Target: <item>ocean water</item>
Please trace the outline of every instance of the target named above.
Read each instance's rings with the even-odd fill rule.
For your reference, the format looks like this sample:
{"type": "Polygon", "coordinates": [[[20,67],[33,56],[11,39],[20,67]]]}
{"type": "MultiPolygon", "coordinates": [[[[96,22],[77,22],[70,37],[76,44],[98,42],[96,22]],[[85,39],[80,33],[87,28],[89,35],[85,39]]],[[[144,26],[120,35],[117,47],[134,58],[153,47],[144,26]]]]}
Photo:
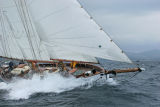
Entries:
{"type": "MultiPolygon", "coordinates": [[[[143,67],[147,70],[137,74],[133,73],[125,74],[118,74],[117,77],[106,80],[104,78],[100,79],[97,77],[85,79],[76,79],[73,77],[65,78],[59,75],[60,74],[48,75],[46,73],[46,77],[42,80],[38,75],[34,75],[34,77],[30,80],[16,79],[11,83],[7,84],[2,82],[0,84],[0,106],[3,107],[42,107],[160,107],[160,62],[156,61],[139,61],[135,62],[138,66],[143,67]]],[[[137,66],[137,65],[132,65],[120,63],[108,62],[101,59],[101,63],[106,69],[123,68],[128,68],[137,66]]]]}

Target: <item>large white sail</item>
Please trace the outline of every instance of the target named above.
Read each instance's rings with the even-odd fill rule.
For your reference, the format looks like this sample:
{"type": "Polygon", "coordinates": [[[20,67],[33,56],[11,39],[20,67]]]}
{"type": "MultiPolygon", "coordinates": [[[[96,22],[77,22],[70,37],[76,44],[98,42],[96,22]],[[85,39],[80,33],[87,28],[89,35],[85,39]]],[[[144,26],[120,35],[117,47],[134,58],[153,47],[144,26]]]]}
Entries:
{"type": "Polygon", "coordinates": [[[1,39],[2,51],[4,55],[2,56],[13,58],[18,58],[23,59],[23,55],[18,47],[16,42],[13,36],[14,35],[11,27],[8,21],[8,18],[6,14],[6,11],[5,11],[1,9],[0,18],[0,23],[1,27],[0,25],[1,39]]]}
{"type": "MultiPolygon", "coordinates": [[[[21,7],[25,7],[23,5],[17,4],[16,6],[16,2],[13,0],[0,0],[0,8],[1,10],[2,8],[6,15],[7,16],[3,18],[5,19],[6,21],[8,17],[8,22],[4,22],[2,23],[9,24],[10,27],[12,27],[12,28],[8,28],[6,32],[8,33],[11,32],[12,34],[12,41],[9,36],[4,37],[7,39],[7,43],[5,43],[5,46],[9,46],[4,48],[6,49],[10,49],[11,48],[13,50],[8,51],[6,55],[1,55],[10,58],[14,58],[32,60],[50,60],[50,58],[46,49],[42,41],[41,42],[39,38],[36,34],[36,32],[33,24],[31,29],[31,25],[27,24],[26,26],[25,23],[22,21],[27,20],[27,21],[29,20],[28,18],[30,17],[26,16],[27,12],[26,14],[25,11],[26,11],[25,9],[23,10],[22,9],[21,7]],[[22,11],[24,11],[23,16],[20,13],[20,11],[22,11]],[[27,36],[29,35],[27,31],[30,31],[30,38],[27,36]],[[13,54],[16,52],[17,52],[15,55],[13,54]],[[14,41],[14,44],[11,42],[14,41]],[[20,8],[22,10],[19,10],[19,9],[20,8]],[[30,39],[31,41],[28,40],[30,39]],[[31,30],[32,28],[32,32],[31,30]],[[25,18],[27,19],[24,19],[25,18]],[[27,27],[29,28],[26,28],[27,27]]],[[[3,35],[2,29],[0,32],[0,35],[3,35]]],[[[3,44],[3,41],[0,43],[3,44]]],[[[32,25],[32,22],[31,23],[32,25]]]]}
{"type": "MultiPolygon", "coordinates": [[[[13,40],[17,42],[15,44],[9,43],[11,44],[9,47],[7,43],[3,45],[6,47],[7,45],[10,49],[11,46],[13,50],[19,53],[16,53],[17,56],[15,57],[13,52],[12,51],[6,52],[12,55],[12,57],[6,54],[4,54],[6,48],[3,49],[3,46],[0,47],[1,51],[0,56],[11,58],[14,58],[32,60],[50,60],[50,57],[47,50],[46,49],[46,45],[49,50],[50,46],[51,45],[45,44],[47,43],[40,39],[36,33],[36,28],[35,28],[33,23],[26,22],[24,22],[25,18],[26,18],[27,22],[29,20],[33,21],[31,20],[33,19],[27,19],[31,17],[24,17],[29,13],[26,13],[25,1],[23,0],[0,0],[0,9],[3,9],[6,13],[12,27],[13,27],[12,30],[15,30],[11,32],[15,34],[13,40]],[[35,32],[30,32],[31,40],[29,43],[29,41],[27,37],[28,36],[25,28],[26,28],[28,27],[27,31],[28,30],[35,30],[33,31],[35,32]],[[34,56],[32,51],[34,50],[35,51],[36,59],[34,56]],[[32,48],[30,43],[31,41],[32,45],[33,45],[33,49],[30,48],[32,48]],[[39,46],[37,47],[36,45],[38,44],[39,46]],[[32,25],[33,29],[31,27],[32,25]],[[34,33],[34,36],[33,34],[34,33]],[[23,58],[22,57],[23,55],[23,58]]],[[[50,54],[52,58],[59,59],[65,59],[69,58],[71,60],[78,60],[86,62],[93,62],[97,63],[97,62],[96,58],[86,55],[72,52],[70,51],[64,51],[65,54],[61,51],[59,55],[58,57],[53,53],[55,53],[54,51],[60,51],[59,50],[59,48],[61,48],[60,50],[62,50],[62,48],[60,47],[54,47],[56,48],[52,51],[50,51],[50,54]]],[[[2,31],[0,31],[1,37],[2,35],[2,31]]],[[[3,39],[0,43],[3,44],[3,39]]],[[[7,30],[10,31],[10,29],[7,30]]]]}
{"type": "Polygon", "coordinates": [[[91,58],[96,57],[112,60],[126,62],[131,62],[130,60],[123,52],[108,36],[103,30],[100,26],[98,26],[92,18],[87,13],[82,7],[77,0],[27,0],[29,9],[34,20],[38,33],[39,34],[41,39],[45,42],[46,46],[50,46],[51,47],[47,48],[50,54],[52,59],[68,59],[66,60],[74,59],[79,61],[80,59],[77,57],[73,57],[79,54],[80,55],[87,55],[91,57],[91,58]]]}
{"type": "Polygon", "coordinates": [[[88,62],[98,63],[97,59],[95,57],[88,55],[84,54],[69,50],[58,45],[54,45],[54,46],[47,43],[44,44],[49,48],[47,48],[50,54],[51,59],[61,59],[73,61],[77,61],[88,62]]]}
{"type": "MultiPolygon", "coordinates": [[[[1,52],[2,56],[16,58],[20,59],[41,60],[59,59],[79,61],[90,62],[97,62],[96,57],[112,60],[126,62],[131,62],[130,60],[123,52],[108,36],[101,27],[96,24],[94,20],[93,20],[76,0],[18,0],[0,0],[0,9],[4,9],[7,13],[6,17],[8,17],[8,24],[14,28],[10,28],[12,34],[12,38],[7,37],[9,44],[5,43],[5,45],[12,49],[12,50],[5,52],[4,49],[7,49],[2,46],[0,48],[4,52],[1,52]],[[29,4],[26,6],[25,1],[29,4]],[[33,24],[32,17],[34,21],[33,24]],[[29,7],[29,12],[28,10],[29,7]],[[31,17],[30,15],[31,12],[31,17]]],[[[3,38],[3,33],[1,29],[0,34],[3,38]]],[[[4,45],[3,40],[2,40],[1,44],[4,45]]]]}

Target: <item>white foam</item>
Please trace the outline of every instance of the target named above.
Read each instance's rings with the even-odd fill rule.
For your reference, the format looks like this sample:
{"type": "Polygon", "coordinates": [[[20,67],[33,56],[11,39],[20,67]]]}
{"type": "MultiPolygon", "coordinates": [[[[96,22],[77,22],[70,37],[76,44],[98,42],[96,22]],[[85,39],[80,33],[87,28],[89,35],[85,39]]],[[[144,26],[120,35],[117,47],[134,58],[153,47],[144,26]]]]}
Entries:
{"type": "Polygon", "coordinates": [[[114,79],[109,77],[109,75],[107,75],[106,80],[107,84],[115,86],[116,85],[118,85],[118,82],[114,79]]]}
{"type": "MultiPolygon", "coordinates": [[[[27,99],[32,95],[36,93],[49,93],[51,92],[56,93],[60,93],[66,91],[67,91],[80,87],[86,89],[91,88],[95,83],[102,83],[102,79],[97,81],[95,81],[99,78],[98,76],[93,78],[83,79],[81,78],[77,79],[71,76],[67,78],[64,77],[57,73],[58,74],[50,74],[46,75],[44,79],[40,79],[40,76],[35,74],[32,79],[16,79],[11,83],[8,84],[4,83],[0,83],[0,89],[3,90],[7,90],[8,92],[8,94],[6,96],[7,99],[17,100],[22,99],[27,99]]],[[[107,79],[108,82],[106,83],[112,84],[113,82],[114,86],[116,82],[113,80],[111,80],[107,79]]],[[[103,83],[104,85],[104,82],[103,83]]]]}

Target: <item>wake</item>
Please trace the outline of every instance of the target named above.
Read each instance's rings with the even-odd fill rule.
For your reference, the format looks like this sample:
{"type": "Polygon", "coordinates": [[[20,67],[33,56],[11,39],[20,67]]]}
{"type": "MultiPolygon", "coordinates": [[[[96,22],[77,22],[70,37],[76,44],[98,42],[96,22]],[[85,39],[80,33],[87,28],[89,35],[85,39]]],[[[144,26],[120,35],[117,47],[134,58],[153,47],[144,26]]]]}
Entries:
{"type": "Polygon", "coordinates": [[[74,90],[72,89],[79,88],[88,89],[94,86],[95,85],[103,85],[107,83],[109,85],[117,85],[117,82],[111,78],[108,78],[107,80],[103,78],[102,79],[98,79],[99,77],[97,76],[90,78],[85,79],[83,78],[76,79],[75,77],[71,76],[66,78],[57,73],[58,74],[46,74],[44,78],[42,80],[38,74],[34,74],[32,78],[33,79],[21,79],[17,78],[11,83],[7,84],[3,82],[0,83],[0,90],[7,90],[7,95],[5,95],[5,98],[11,100],[28,99],[29,99],[30,96],[37,93],[61,93],[67,91],[74,90]]]}

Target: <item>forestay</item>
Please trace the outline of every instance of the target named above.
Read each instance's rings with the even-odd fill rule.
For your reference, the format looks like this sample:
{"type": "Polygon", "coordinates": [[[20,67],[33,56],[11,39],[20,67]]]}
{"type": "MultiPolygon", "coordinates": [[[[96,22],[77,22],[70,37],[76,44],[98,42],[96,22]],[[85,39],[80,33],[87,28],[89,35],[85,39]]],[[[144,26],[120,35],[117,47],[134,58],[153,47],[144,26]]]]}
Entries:
{"type": "Polygon", "coordinates": [[[124,53],[109,37],[103,30],[100,26],[98,26],[92,18],[87,13],[79,3],[78,1],[74,0],[27,0],[28,4],[28,7],[31,13],[33,20],[34,20],[37,31],[40,37],[48,48],[47,48],[51,58],[54,59],[62,59],[83,61],[85,59],[87,62],[89,61],[93,62],[97,60],[93,57],[97,57],[117,61],[127,62],[130,63],[131,61],[130,60],[124,53]],[[86,57],[83,59],[82,57],[86,57]]]}

